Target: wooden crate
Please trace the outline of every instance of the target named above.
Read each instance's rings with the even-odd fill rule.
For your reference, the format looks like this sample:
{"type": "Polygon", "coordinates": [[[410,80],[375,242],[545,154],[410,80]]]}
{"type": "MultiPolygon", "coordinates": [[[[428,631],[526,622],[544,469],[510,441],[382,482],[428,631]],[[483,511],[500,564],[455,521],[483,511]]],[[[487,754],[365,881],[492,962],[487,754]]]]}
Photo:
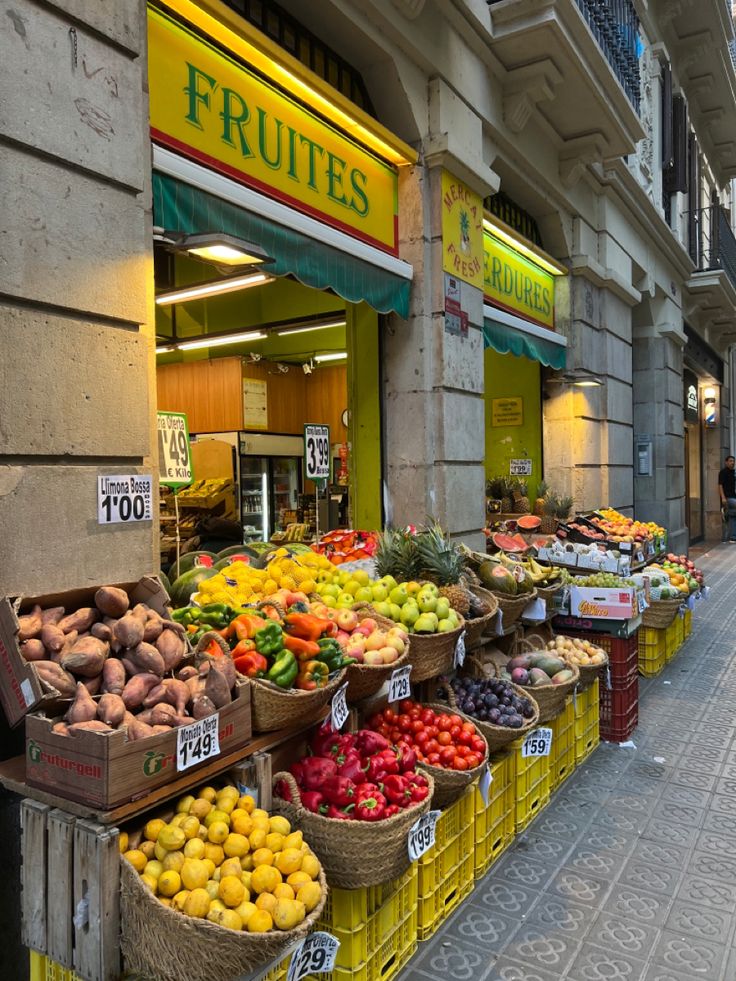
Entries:
{"type": "Polygon", "coordinates": [[[119,949],[119,830],[75,817],[58,809],[27,799],[21,802],[22,846],[22,940],[25,945],[47,956],[64,967],[73,970],[87,981],[117,981],[121,972],[119,949]]]}

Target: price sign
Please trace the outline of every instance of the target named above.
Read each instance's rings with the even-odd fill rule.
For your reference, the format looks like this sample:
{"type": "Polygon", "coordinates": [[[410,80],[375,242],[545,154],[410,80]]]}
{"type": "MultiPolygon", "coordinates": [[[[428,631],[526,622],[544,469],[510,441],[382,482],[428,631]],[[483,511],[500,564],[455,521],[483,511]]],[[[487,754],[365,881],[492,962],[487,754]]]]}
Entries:
{"type": "Polygon", "coordinates": [[[487,807],[489,802],[490,788],[493,778],[491,771],[490,766],[487,766],[484,772],[480,777],[478,787],[485,805],[487,807]]]}
{"type": "Polygon", "coordinates": [[[159,477],[160,483],[170,487],[178,487],[187,486],[192,483],[193,475],[191,460],[191,448],[186,415],[180,413],[158,412],[157,417],[159,467],[159,477]]]}
{"type": "Polygon", "coordinates": [[[441,812],[437,810],[432,810],[420,817],[410,828],[408,838],[408,852],[410,861],[414,861],[435,845],[436,824],[441,812]]]}
{"type": "Polygon", "coordinates": [[[530,732],[526,737],[522,746],[522,757],[537,757],[548,756],[550,752],[552,741],[552,729],[548,728],[538,728],[530,732]]]}
{"type": "Polygon", "coordinates": [[[346,699],[345,695],[348,683],[346,681],[337,691],[333,697],[331,705],[331,723],[332,727],[336,732],[341,729],[348,717],[349,711],[346,703],[346,699]]]}
{"type": "Polygon", "coordinates": [[[330,434],[329,427],[323,425],[305,424],[304,429],[305,479],[316,480],[329,479],[331,471],[330,464],[330,434]]]}
{"type": "Polygon", "coordinates": [[[335,937],[322,931],[310,934],[297,946],[291,958],[287,974],[286,981],[298,981],[308,975],[331,972],[334,966],[336,955],[341,944],[335,937]]]}
{"type": "Polygon", "coordinates": [[[466,654],[466,650],[465,641],[466,631],[462,630],[457,640],[454,655],[454,667],[458,668],[463,666],[466,654]]]}
{"type": "Polygon", "coordinates": [[[646,552],[647,556],[655,556],[655,547],[653,541],[647,541],[646,552]]]}
{"type": "Polygon", "coordinates": [[[511,459],[509,471],[511,476],[531,476],[532,472],[532,460],[523,458],[521,459],[511,459]]]}
{"type": "Polygon", "coordinates": [[[501,636],[504,634],[503,617],[503,611],[499,608],[496,616],[495,627],[495,632],[496,636],[501,636]]]}
{"type": "Polygon", "coordinates": [[[389,680],[388,699],[389,703],[396,702],[411,696],[410,677],[412,665],[405,665],[394,670],[389,680]]]}
{"type": "Polygon", "coordinates": [[[134,475],[123,475],[98,476],[98,524],[119,523],[132,523],[142,521],[150,521],[152,517],[152,475],[134,475]]]}
{"type": "Polygon", "coordinates": [[[177,728],[177,770],[182,771],[213,757],[217,756],[220,752],[219,741],[219,712],[200,720],[194,724],[177,728]]]}

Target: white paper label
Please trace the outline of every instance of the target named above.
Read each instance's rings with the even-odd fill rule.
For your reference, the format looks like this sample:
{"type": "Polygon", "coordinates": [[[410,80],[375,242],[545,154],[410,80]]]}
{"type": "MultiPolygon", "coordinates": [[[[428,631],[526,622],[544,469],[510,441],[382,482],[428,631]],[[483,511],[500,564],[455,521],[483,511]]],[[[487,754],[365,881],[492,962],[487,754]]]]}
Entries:
{"type": "Polygon", "coordinates": [[[338,731],[341,729],[348,717],[349,711],[346,703],[346,699],[345,695],[348,683],[346,681],[337,691],[333,697],[331,705],[331,722],[333,730],[338,731]]]}
{"type": "Polygon", "coordinates": [[[435,845],[436,824],[441,812],[436,809],[425,814],[411,826],[408,836],[408,852],[410,861],[414,861],[435,845]]]}
{"type": "Polygon", "coordinates": [[[26,678],[20,682],[20,687],[27,707],[31,707],[35,700],[32,686],[30,680],[26,678]]]}
{"type": "Polygon", "coordinates": [[[190,725],[177,728],[177,770],[181,771],[216,756],[220,753],[219,740],[219,713],[215,713],[190,725]]]}
{"type": "Polygon", "coordinates": [[[389,680],[388,702],[396,702],[411,696],[410,677],[412,665],[404,665],[394,670],[389,680]]]}
{"type": "Polygon", "coordinates": [[[496,636],[502,636],[504,632],[503,621],[503,611],[499,609],[496,616],[495,630],[496,636]]]}
{"type": "Polygon", "coordinates": [[[521,751],[522,757],[539,757],[548,756],[550,752],[552,741],[552,729],[548,728],[538,728],[530,732],[526,737],[522,746],[521,751]]]}
{"type": "Polygon", "coordinates": [[[133,475],[122,475],[98,476],[98,524],[121,523],[130,523],[142,521],[150,521],[152,517],[152,475],[133,475]]]}
{"type": "Polygon", "coordinates": [[[695,595],[690,595],[687,600],[687,609],[691,611],[694,609],[696,599],[695,595]]]}
{"type": "Polygon", "coordinates": [[[546,602],[542,597],[538,597],[527,605],[522,612],[522,619],[536,621],[545,621],[547,612],[546,609],[546,602]]]}
{"type": "Polygon", "coordinates": [[[463,666],[466,654],[466,650],[465,641],[466,631],[462,630],[458,638],[455,646],[454,661],[454,667],[458,668],[463,666]]]}
{"type": "Polygon", "coordinates": [[[328,426],[307,424],[304,429],[305,475],[306,479],[315,480],[330,478],[330,432],[328,426]]]}
{"type": "Polygon", "coordinates": [[[703,599],[708,600],[711,586],[704,586],[702,590],[703,599]]]}
{"type": "Polygon", "coordinates": [[[493,778],[490,766],[487,766],[480,778],[479,781],[478,787],[485,805],[487,807],[489,803],[490,788],[493,778]]]}
{"type": "Polygon", "coordinates": [[[683,605],[678,608],[678,614],[679,618],[684,620],[685,613],[687,608],[683,605]]]}
{"type": "Polygon", "coordinates": [[[180,413],[158,412],[157,419],[159,466],[159,477],[160,483],[170,487],[186,486],[192,483],[193,476],[191,460],[191,448],[186,415],[180,413]]]}
{"type": "Polygon", "coordinates": [[[607,667],[606,670],[606,678],[605,676],[606,688],[610,691],[612,687],[611,680],[610,667],[607,667]]]}
{"type": "Polygon", "coordinates": [[[574,690],[573,688],[573,693],[572,697],[574,714],[577,715],[577,688],[575,688],[574,690]]]}
{"type": "Polygon", "coordinates": [[[297,981],[311,974],[324,973],[333,971],[336,955],[341,944],[335,937],[325,932],[319,931],[309,935],[296,947],[290,961],[286,981],[297,981]]]}

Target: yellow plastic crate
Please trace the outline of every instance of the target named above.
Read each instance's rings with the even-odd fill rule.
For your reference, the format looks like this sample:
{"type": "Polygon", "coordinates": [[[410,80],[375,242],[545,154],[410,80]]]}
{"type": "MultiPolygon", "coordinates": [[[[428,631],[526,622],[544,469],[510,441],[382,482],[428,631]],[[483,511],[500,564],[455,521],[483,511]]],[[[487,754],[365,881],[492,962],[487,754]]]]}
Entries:
{"type": "Polygon", "coordinates": [[[59,963],[52,960],[48,957],[32,950],[30,952],[30,981],[82,981],[81,977],[77,975],[74,971],[62,967],[59,963]]]}
{"type": "Polygon", "coordinates": [[[553,791],[570,776],[575,767],[575,717],[572,697],[566,701],[565,709],[552,720],[550,726],[553,731],[550,759],[550,790],[553,791]]]}
{"type": "Polygon", "coordinates": [[[450,914],[466,897],[474,889],[474,854],[471,846],[471,851],[459,850],[460,859],[451,873],[444,878],[431,893],[419,896],[417,911],[417,936],[419,940],[425,940],[435,933],[438,928],[450,914]]]}
{"type": "MultiPolygon", "coordinates": [[[[419,858],[420,874],[422,866],[433,863],[436,853],[441,852],[447,844],[455,840],[460,833],[473,829],[475,809],[474,796],[474,786],[469,786],[458,800],[443,811],[436,824],[435,837],[435,846],[419,858]]],[[[420,892],[422,887],[420,881],[420,892]]]]}
{"type": "Polygon", "coordinates": [[[521,749],[524,739],[517,739],[511,743],[515,790],[515,828],[517,833],[525,828],[549,801],[550,787],[551,756],[522,758],[521,749]]]}
{"type": "Polygon", "coordinates": [[[575,752],[576,766],[578,766],[594,751],[599,744],[600,740],[599,729],[599,720],[597,719],[591,725],[589,729],[580,736],[576,737],[575,748],[575,752]]]}
{"type": "Polygon", "coordinates": [[[692,622],[693,616],[692,611],[688,609],[685,612],[683,623],[684,638],[687,639],[692,632],[692,622]]]}
{"type": "Polygon", "coordinates": [[[684,640],[684,619],[677,614],[670,626],[666,628],[666,662],[669,662],[678,652],[684,640]]]}
{"type": "Polygon", "coordinates": [[[592,722],[599,718],[599,699],[600,683],[597,678],[590,687],[584,691],[575,693],[573,697],[573,707],[575,723],[575,733],[576,739],[588,730],[592,722]]]}
{"type": "Polygon", "coordinates": [[[475,789],[475,838],[474,871],[476,879],[482,876],[510,844],[514,837],[515,793],[513,762],[510,754],[506,752],[491,756],[489,763],[492,778],[489,790],[487,807],[479,790],[475,789]]]}
{"type": "Polygon", "coordinates": [[[285,978],[288,971],[289,961],[289,957],[285,961],[271,969],[264,977],[262,981],[283,981],[285,978]]]}
{"type": "Polygon", "coordinates": [[[640,641],[638,649],[638,670],[641,675],[645,677],[654,677],[661,673],[667,661],[666,650],[666,646],[658,647],[643,646],[640,641]]]}
{"type": "MultiPolygon", "coordinates": [[[[387,981],[399,972],[413,955],[417,945],[417,911],[415,907],[403,921],[396,924],[390,936],[385,939],[379,947],[374,949],[366,961],[350,967],[338,966],[337,962],[332,972],[309,975],[309,981],[387,981]]],[[[342,945],[338,953],[338,959],[342,952],[342,945]]]]}
{"type": "Polygon", "coordinates": [[[664,647],[666,628],[656,628],[641,626],[638,632],[638,640],[639,646],[658,647],[664,647]]]}
{"type": "Polygon", "coordinates": [[[411,914],[416,912],[418,893],[417,865],[413,864],[407,872],[398,879],[386,884],[387,891],[377,907],[373,905],[381,890],[380,886],[355,890],[331,889],[317,928],[332,934],[341,942],[337,953],[335,967],[351,971],[368,962],[372,954],[387,943],[399,924],[404,923],[411,914]],[[364,921],[356,922],[356,911],[361,912],[366,909],[372,910],[364,921]],[[363,898],[350,896],[351,893],[363,894],[363,898]]]}

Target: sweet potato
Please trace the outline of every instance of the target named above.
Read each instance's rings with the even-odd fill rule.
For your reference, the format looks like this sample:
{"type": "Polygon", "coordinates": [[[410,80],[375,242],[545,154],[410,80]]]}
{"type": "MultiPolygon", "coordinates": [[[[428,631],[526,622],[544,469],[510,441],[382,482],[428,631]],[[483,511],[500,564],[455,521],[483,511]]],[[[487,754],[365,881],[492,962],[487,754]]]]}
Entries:
{"type": "Polygon", "coordinates": [[[36,661],[45,660],[49,657],[47,651],[42,641],[36,637],[25,641],[21,643],[20,648],[21,653],[26,661],[36,661]]]}
{"type": "Polygon", "coordinates": [[[102,685],[102,674],[99,674],[92,678],[83,678],[82,682],[89,693],[93,696],[97,695],[101,691],[102,685]]]}
{"type": "Polygon", "coordinates": [[[90,630],[91,635],[109,644],[112,640],[112,629],[106,624],[102,622],[94,623],[90,630]]]}
{"type": "Polygon", "coordinates": [[[118,727],[122,722],[125,716],[126,710],[125,704],[121,696],[113,694],[107,693],[102,695],[97,705],[97,717],[102,721],[114,728],[118,727]]]}
{"type": "Polygon", "coordinates": [[[66,640],[66,636],[62,630],[57,626],[52,624],[47,624],[42,627],[40,637],[43,644],[48,651],[54,653],[59,652],[64,646],[66,640]]]}
{"type": "Polygon", "coordinates": [[[144,632],[144,624],[138,616],[128,613],[113,625],[113,636],[115,641],[123,648],[132,648],[138,645],[142,641],[144,632]]]}
{"type": "Polygon", "coordinates": [[[179,665],[183,657],[186,650],[186,645],[183,639],[170,630],[163,629],[155,641],[155,647],[161,655],[163,659],[166,671],[175,670],[179,665]]]}
{"type": "Polygon", "coordinates": [[[134,741],[147,738],[155,734],[151,726],[137,718],[133,718],[127,725],[127,737],[128,741],[134,741]]]}
{"type": "Polygon", "coordinates": [[[225,675],[214,661],[210,662],[209,671],[205,680],[204,693],[218,709],[223,707],[232,701],[231,691],[225,675]]]}
{"type": "Polygon", "coordinates": [[[110,646],[91,636],[79,637],[69,653],[62,655],[61,664],[65,669],[86,678],[91,678],[101,674],[110,646]]]}
{"type": "Polygon", "coordinates": [[[158,703],[166,700],[167,691],[164,685],[163,680],[152,688],[151,688],[143,702],[143,708],[148,709],[152,708],[158,703]]]}
{"type": "Polygon", "coordinates": [[[100,616],[98,610],[92,607],[82,608],[60,620],[58,626],[65,633],[76,630],[80,633],[88,631],[93,623],[97,622],[100,616]]]}
{"type": "Polygon", "coordinates": [[[167,690],[167,696],[166,700],[175,707],[178,716],[184,716],[186,708],[189,699],[189,689],[185,683],[176,679],[166,679],[164,683],[167,690]]]}
{"type": "Polygon", "coordinates": [[[165,702],[161,702],[151,708],[151,725],[173,725],[177,715],[175,708],[171,705],[165,702]]]}
{"type": "Polygon", "coordinates": [[[141,673],[133,677],[126,683],[121,696],[126,707],[129,711],[141,707],[146,697],[152,688],[160,684],[161,680],[159,676],[154,674],[141,673]]]}
{"type": "Polygon", "coordinates": [[[187,665],[178,672],[177,677],[180,680],[186,682],[190,679],[198,677],[199,672],[193,665],[187,665]]]}
{"type": "Polygon", "coordinates": [[[229,655],[218,657],[213,659],[213,663],[221,672],[224,676],[230,691],[236,685],[237,673],[232,659],[229,655]]]}
{"type": "Polygon", "coordinates": [[[189,697],[192,701],[199,695],[204,694],[205,679],[199,675],[188,678],[185,683],[189,691],[189,697]]]}
{"type": "Polygon", "coordinates": [[[96,719],[89,721],[71,724],[68,729],[70,735],[74,735],[81,732],[96,732],[101,733],[113,731],[110,726],[96,719]]]}
{"type": "Polygon", "coordinates": [[[95,604],[99,611],[105,616],[119,618],[125,615],[129,608],[130,602],[128,595],[124,590],[111,586],[105,586],[98,589],[95,594],[94,599],[95,604]]]}
{"type": "Polygon", "coordinates": [[[77,685],[75,697],[64,717],[65,721],[69,723],[81,723],[91,721],[97,717],[97,706],[89,693],[83,684],[80,681],[77,685]]]}
{"type": "Polygon", "coordinates": [[[163,619],[164,629],[170,630],[176,634],[183,638],[186,634],[186,628],[181,624],[176,621],[163,619]]]}
{"type": "Polygon", "coordinates": [[[114,657],[109,657],[105,662],[102,671],[102,692],[112,694],[121,695],[126,683],[126,671],[121,661],[114,657]]]}
{"type": "Polygon", "coordinates": [[[170,732],[172,727],[168,725],[161,724],[157,724],[152,727],[152,734],[156,735],[170,732]]]}
{"type": "Polygon", "coordinates": [[[131,611],[132,615],[140,619],[144,624],[147,620],[150,609],[145,603],[138,603],[131,611]]]}
{"type": "Polygon", "coordinates": [[[51,624],[56,626],[65,615],[65,608],[60,606],[58,607],[53,607],[42,611],[41,616],[43,625],[51,624]]]}
{"type": "Polygon", "coordinates": [[[161,634],[164,627],[164,622],[160,615],[155,610],[148,610],[147,619],[145,624],[143,640],[148,643],[154,643],[161,634]]]}
{"type": "Polygon", "coordinates": [[[67,724],[64,722],[57,722],[52,728],[52,732],[57,735],[69,736],[69,732],[67,724]]]}
{"type": "Polygon", "coordinates": [[[62,698],[73,698],[76,692],[76,682],[72,675],[66,671],[59,664],[50,661],[34,661],[34,668],[43,685],[48,689],[57,691],[62,698]]]}
{"type": "Polygon", "coordinates": [[[42,618],[42,611],[40,606],[36,605],[30,613],[23,615],[18,618],[19,625],[18,638],[21,642],[38,637],[41,631],[43,625],[42,618]]]}
{"type": "Polygon", "coordinates": [[[126,653],[126,660],[132,664],[140,671],[157,674],[163,676],[165,669],[164,659],[153,645],[142,642],[132,649],[129,649],[126,653]]]}
{"type": "Polygon", "coordinates": [[[217,711],[216,706],[206,694],[199,694],[193,699],[192,703],[191,712],[194,719],[198,720],[213,714],[217,711]]]}

